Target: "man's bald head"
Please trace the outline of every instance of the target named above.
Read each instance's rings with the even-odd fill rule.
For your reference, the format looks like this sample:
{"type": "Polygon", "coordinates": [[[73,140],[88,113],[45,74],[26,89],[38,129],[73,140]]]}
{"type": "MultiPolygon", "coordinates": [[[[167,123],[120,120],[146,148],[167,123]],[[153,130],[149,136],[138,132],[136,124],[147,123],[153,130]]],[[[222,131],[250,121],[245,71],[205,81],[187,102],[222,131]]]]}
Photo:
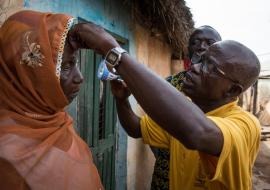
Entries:
{"type": "Polygon", "coordinates": [[[259,75],[260,71],[260,63],[257,57],[254,52],[247,47],[240,43],[232,40],[227,40],[218,42],[209,47],[208,51],[205,53],[209,56],[212,56],[219,60],[218,61],[219,65],[217,65],[227,76],[242,85],[243,91],[255,83],[259,75]]]}

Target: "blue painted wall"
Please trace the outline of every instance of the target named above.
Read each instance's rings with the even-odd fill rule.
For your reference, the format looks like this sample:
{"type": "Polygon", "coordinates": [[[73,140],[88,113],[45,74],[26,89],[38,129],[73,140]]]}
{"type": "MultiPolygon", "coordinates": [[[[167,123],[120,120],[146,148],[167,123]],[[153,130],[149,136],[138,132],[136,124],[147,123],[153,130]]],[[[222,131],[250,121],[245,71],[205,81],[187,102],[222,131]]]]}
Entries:
{"type": "MultiPolygon", "coordinates": [[[[36,10],[46,12],[54,12],[63,13],[71,15],[76,18],[80,17],[85,20],[93,22],[100,25],[109,31],[122,37],[128,40],[128,45],[129,51],[131,55],[135,55],[134,38],[131,28],[131,9],[127,5],[123,5],[121,0],[54,0],[50,0],[46,1],[42,0],[25,0],[24,5],[26,9],[36,10]]],[[[127,187],[127,162],[126,158],[127,150],[127,135],[117,121],[118,141],[118,145],[116,155],[116,190],[125,190],[127,187]]],[[[69,106],[68,110],[76,119],[76,100],[69,106]]]]}
{"type": "Polygon", "coordinates": [[[121,3],[121,0],[115,1],[117,0],[50,0],[46,1],[42,0],[25,0],[25,7],[28,8],[42,11],[57,12],[69,14],[75,17],[80,17],[89,21],[91,21],[102,26],[108,30],[121,36],[127,39],[129,39],[130,32],[128,27],[130,22],[130,10],[126,6],[121,3]]]}

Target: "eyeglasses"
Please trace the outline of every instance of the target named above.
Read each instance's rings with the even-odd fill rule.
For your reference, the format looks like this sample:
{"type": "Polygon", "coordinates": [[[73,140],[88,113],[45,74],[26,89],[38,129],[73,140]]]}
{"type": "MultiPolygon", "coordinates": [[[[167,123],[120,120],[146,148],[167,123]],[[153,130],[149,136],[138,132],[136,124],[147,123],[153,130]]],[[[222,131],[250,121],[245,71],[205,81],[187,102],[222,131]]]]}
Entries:
{"type": "Polygon", "coordinates": [[[198,63],[202,64],[200,66],[200,72],[204,75],[210,75],[214,73],[222,77],[223,78],[227,79],[234,83],[239,84],[239,82],[235,80],[230,78],[222,69],[218,68],[218,67],[213,61],[210,63],[208,63],[205,59],[204,54],[201,58],[200,62],[198,63]]]}

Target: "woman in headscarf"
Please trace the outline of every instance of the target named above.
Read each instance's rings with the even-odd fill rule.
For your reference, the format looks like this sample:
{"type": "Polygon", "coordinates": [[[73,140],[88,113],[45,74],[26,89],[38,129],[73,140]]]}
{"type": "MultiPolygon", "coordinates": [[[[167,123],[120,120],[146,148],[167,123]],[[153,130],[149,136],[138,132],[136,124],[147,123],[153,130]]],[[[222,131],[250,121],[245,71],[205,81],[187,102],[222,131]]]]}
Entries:
{"type": "Polygon", "coordinates": [[[0,29],[0,183],[1,189],[14,189],[18,190],[25,189],[51,190],[55,189],[60,190],[75,190],[96,190],[103,189],[97,170],[93,162],[89,148],[75,132],[73,126],[73,120],[64,109],[78,93],[80,85],[83,80],[80,72],[76,66],[76,49],[72,48],[68,40],[68,32],[73,24],[73,18],[63,14],[42,13],[31,11],[22,11],[11,16],[0,29]]]}

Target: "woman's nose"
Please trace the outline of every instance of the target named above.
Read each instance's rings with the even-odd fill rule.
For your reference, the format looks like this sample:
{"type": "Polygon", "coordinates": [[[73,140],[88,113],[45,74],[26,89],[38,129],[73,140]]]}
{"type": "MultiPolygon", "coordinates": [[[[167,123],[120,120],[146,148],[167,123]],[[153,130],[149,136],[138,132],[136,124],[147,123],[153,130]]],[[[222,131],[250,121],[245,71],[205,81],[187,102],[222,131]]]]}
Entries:
{"type": "Polygon", "coordinates": [[[80,69],[76,67],[74,71],[74,75],[73,79],[74,83],[75,83],[79,84],[83,82],[84,79],[82,74],[80,70],[78,70],[80,69]]]}

